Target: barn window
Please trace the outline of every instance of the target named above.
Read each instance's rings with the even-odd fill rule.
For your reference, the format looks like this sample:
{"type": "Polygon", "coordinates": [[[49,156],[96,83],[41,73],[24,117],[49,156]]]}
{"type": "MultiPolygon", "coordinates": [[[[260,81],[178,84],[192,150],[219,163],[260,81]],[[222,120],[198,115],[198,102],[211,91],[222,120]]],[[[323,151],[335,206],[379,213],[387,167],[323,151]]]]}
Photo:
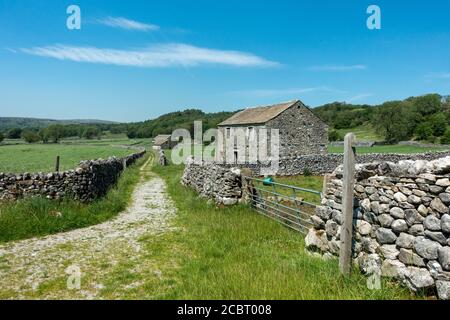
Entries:
{"type": "Polygon", "coordinates": [[[229,128],[226,128],[226,137],[229,138],[230,138],[231,134],[231,128],[227,127],[229,128]]]}

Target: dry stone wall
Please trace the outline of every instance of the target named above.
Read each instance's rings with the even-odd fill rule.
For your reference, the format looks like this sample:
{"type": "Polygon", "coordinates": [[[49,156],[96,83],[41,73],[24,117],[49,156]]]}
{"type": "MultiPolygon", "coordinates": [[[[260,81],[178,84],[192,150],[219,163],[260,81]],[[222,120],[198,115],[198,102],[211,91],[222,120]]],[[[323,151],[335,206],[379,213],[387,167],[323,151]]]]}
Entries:
{"type": "Polygon", "coordinates": [[[239,169],[222,167],[222,166],[211,163],[197,163],[190,157],[187,161],[181,183],[194,189],[203,197],[209,198],[215,201],[216,204],[231,205],[235,204],[242,198],[242,190],[241,173],[239,169]]]}
{"type": "Polygon", "coordinates": [[[138,152],[122,158],[111,157],[105,160],[102,159],[83,161],[73,170],[61,172],[45,173],[23,173],[19,174],[9,173],[0,173],[0,201],[13,200],[24,197],[42,196],[51,199],[71,198],[85,202],[88,202],[105,195],[109,188],[116,183],[118,178],[123,170],[145,154],[145,150],[138,152]]]}
{"type": "MultiPolygon", "coordinates": [[[[302,175],[305,169],[309,170],[313,175],[321,175],[331,173],[339,166],[343,163],[343,154],[314,154],[310,155],[303,155],[283,157],[280,158],[279,165],[278,175],[284,175],[288,176],[293,175],[302,175]]],[[[360,154],[356,156],[356,162],[359,163],[386,162],[397,162],[403,160],[433,160],[444,157],[450,156],[450,151],[446,151],[444,152],[434,152],[415,154],[380,154],[376,153],[366,154],[360,154]]],[[[267,168],[271,166],[263,164],[236,164],[228,165],[222,164],[226,167],[241,167],[250,168],[254,174],[259,175],[261,168],[267,168]]]]}
{"type": "MultiPolygon", "coordinates": [[[[379,162],[357,165],[354,193],[354,230],[353,253],[354,261],[364,273],[397,278],[414,291],[435,290],[441,299],[450,299],[450,156],[432,161],[423,160],[392,162],[379,162]]],[[[314,227],[310,229],[305,241],[308,249],[327,255],[339,255],[342,218],[342,167],[338,167],[328,179],[322,203],[311,218],[314,227]]]]}

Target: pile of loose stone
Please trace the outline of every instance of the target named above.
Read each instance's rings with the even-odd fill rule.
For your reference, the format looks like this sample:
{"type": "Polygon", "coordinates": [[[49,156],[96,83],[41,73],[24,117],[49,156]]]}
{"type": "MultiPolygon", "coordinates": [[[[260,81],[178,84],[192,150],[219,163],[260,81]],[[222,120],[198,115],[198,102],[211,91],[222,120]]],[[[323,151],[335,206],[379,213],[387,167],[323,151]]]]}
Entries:
{"type": "Polygon", "coordinates": [[[91,201],[105,195],[109,188],[116,183],[118,178],[125,167],[133,164],[136,160],[144,155],[146,151],[141,151],[122,158],[111,157],[105,160],[103,159],[82,161],[74,170],[46,173],[41,172],[37,173],[23,173],[19,174],[9,173],[0,173],[0,200],[13,200],[24,197],[34,197],[39,196],[51,199],[71,198],[85,202],[91,201]]]}
{"type": "MultiPolygon", "coordinates": [[[[354,193],[354,238],[353,253],[354,261],[364,273],[397,278],[414,291],[436,290],[440,299],[450,299],[450,156],[432,161],[419,160],[415,161],[383,162],[357,165],[354,193]]],[[[309,232],[305,240],[308,250],[318,251],[328,256],[339,255],[342,218],[342,168],[338,167],[330,177],[322,202],[311,219],[314,226],[309,232]]]]}
{"type": "Polygon", "coordinates": [[[193,188],[203,197],[209,198],[215,201],[216,204],[231,205],[236,204],[242,197],[242,188],[241,173],[239,169],[233,168],[228,168],[212,163],[203,162],[201,163],[196,163],[192,157],[187,159],[183,176],[181,182],[182,184],[193,188]]]}

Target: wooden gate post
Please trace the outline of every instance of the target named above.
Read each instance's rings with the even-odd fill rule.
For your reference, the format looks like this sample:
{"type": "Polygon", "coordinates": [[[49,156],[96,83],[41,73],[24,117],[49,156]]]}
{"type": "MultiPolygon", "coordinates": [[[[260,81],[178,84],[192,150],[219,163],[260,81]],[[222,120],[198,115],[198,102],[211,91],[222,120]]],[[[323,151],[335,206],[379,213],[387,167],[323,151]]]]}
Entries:
{"type": "Polygon", "coordinates": [[[343,176],[342,212],[343,220],[341,231],[341,237],[339,263],[340,272],[346,276],[350,274],[352,259],[352,249],[353,215],[354,182],[355,166],[355,150],[354,152],[353,144],[355,137],[353,133],[349,133],[345,135],[344,144],[343,176]]]}
{"type": "Polygon", "coordinates": [[[56,158],[55,169],[56,172],[59,172],[60,168],[60,157],[59,154],[56,158]]]}

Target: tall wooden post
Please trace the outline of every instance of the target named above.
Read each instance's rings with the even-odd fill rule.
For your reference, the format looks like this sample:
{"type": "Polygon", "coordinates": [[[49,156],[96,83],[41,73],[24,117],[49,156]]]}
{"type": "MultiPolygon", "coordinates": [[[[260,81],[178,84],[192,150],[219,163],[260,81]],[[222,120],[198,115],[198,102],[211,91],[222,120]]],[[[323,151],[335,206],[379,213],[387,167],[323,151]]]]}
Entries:
{"type": "Polygon", "coordinates": [[[58,172],[59,172],[60,168],[60,157],[59,154],[56,158],[55,171],[58,172]]]}
{"type": "Polygon", "coordinates": [[[353,133],[349,133],[345,135],[344,144],[343,178],[342,210],[343,220],[341,231],[341,237],[339,263],[340,272],[346,276],[350,274],[352,259],[352,249],[353,215],[354,182],[355,166],[355,152],[353,146],[353,144],[355,137],[353,133]]]}

